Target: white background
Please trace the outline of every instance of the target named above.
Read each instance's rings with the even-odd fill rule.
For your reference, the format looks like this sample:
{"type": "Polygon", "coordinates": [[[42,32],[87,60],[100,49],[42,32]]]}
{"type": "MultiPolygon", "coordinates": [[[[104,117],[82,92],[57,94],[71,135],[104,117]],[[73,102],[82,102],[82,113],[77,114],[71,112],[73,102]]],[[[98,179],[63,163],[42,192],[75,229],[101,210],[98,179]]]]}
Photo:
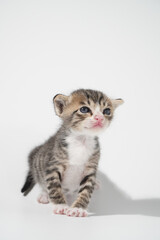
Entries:
{"type": "Polygon", "coordinates": [[[66,238],[75,239],[127,239],[160,239],[160,126],[160,102],[159,98],[160,84],[160,2],[155,0],[145,1],[60,1],[15,1],[5,1],[1,0],[0,5],[0,140],[1,151],[0,184],[1,189],[0,208],[0,239],[4,240],[17,239],[62,239],[66,238]],[[58,93],[68,94],[78,88],[88,88],[100,90],[113,98],[123,98],[125,103],[116,110],[115,117],[110,127],[100,138],[102,154],[99,168],[102,185],[100,190],[94,193],[90,210],[94,215],[87,218],[72,218],[52,215],[52,204],[43,206],[36,203],[38,188],[34,189],[28,197],[24,198],[20,192],[27,170],[27,156],[30,150],[35,146],[42,143],[58,129],[60,122],[58,118],[54,113],[52,101],[53,96],[58,93]]]}

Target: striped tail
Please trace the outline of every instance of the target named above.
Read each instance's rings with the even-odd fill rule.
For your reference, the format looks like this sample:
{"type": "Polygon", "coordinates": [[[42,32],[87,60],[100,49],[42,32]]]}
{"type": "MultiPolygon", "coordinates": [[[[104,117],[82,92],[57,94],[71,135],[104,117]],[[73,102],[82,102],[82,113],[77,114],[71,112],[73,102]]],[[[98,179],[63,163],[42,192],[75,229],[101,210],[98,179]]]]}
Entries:
{"type": "Polygon", "coordinates": [[[35,184],[33,177],[31,172],[29,171],[27,176],[26,179],[25,183],[21,190],[21,191],[25,197],[30,191],[31,191],[35,184]]]}

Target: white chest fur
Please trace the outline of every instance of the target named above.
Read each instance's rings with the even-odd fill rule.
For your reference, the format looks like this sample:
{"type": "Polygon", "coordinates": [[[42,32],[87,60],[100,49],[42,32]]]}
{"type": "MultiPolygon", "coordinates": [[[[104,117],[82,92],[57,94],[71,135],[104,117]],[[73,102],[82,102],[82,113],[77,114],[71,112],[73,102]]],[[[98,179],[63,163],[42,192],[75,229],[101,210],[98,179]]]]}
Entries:
{"type": "Polygon", "coordinates": [[[77,190],[78,190],[81,179],[82,181],[83,175],[84,167],[87,162],[92,154],[94,150],[96,142],[93,136],[86,136],[71,134],[66,140],[68,144],[68,149],[69,165],[65,172],[63,180],[62,185],[63,188],[68,189],[68,193],[71,193],[77,190]]]}
{"type": "Polygon", "coordinates": [[[95,145],[95,141],[94,137],[81,135],[72,134],[67,138],[68,148],[69,164],[72,165],[81,165],[85,164],[88,160],[89,158],[92,154],[94,150],[95,145]]]}

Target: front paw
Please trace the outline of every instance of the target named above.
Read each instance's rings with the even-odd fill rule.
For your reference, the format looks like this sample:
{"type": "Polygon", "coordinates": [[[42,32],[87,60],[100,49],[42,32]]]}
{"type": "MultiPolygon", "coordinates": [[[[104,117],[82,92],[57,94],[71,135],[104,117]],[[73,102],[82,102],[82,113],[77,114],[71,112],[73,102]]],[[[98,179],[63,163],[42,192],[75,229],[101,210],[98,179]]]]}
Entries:
{"type": "Polygon", "coordinates": [[[66,211],[66,215],[68,216],[77,217],[87,217],[88,216],[88,212],[84,209],[80,208],[70,208],[72,207],[68,208],[66,211]]]}
{"type": "Polygon", "coordinates": [[[69,207],[65,204],[56,204],[55,206],[54,204],[54,209],[53,210],[54,214],[65,214],[67,210],[69,207]]]}

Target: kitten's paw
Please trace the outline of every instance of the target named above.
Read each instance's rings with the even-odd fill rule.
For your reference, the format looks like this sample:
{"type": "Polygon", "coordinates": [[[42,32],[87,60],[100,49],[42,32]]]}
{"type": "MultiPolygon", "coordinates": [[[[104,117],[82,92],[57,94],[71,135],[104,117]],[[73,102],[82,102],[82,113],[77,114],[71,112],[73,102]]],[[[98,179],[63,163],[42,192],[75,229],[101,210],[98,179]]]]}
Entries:
{"type": "Polygon", "coordinates": [[[56,204],[55,206],[54,204],[54,209],[53,210],[54,214],[65,214],[68,208],[69,207],[65,204],[56,204]]]}
{"type": "Polygon", "coordinates": [[[88,216],[88,212],[84,209],[80,208],[71,208],[71,207],[67,209],[66,214],[67,216],[78,217],[87,217],[88,216]]]}
{"type": "Polygon", "coordinates": [[[49,198],[47,194],[45,193],[44,193],[40,194],[40,195],[37,199],[38,202],[44,204],[48,204],[49,202],[49,198]]]}

